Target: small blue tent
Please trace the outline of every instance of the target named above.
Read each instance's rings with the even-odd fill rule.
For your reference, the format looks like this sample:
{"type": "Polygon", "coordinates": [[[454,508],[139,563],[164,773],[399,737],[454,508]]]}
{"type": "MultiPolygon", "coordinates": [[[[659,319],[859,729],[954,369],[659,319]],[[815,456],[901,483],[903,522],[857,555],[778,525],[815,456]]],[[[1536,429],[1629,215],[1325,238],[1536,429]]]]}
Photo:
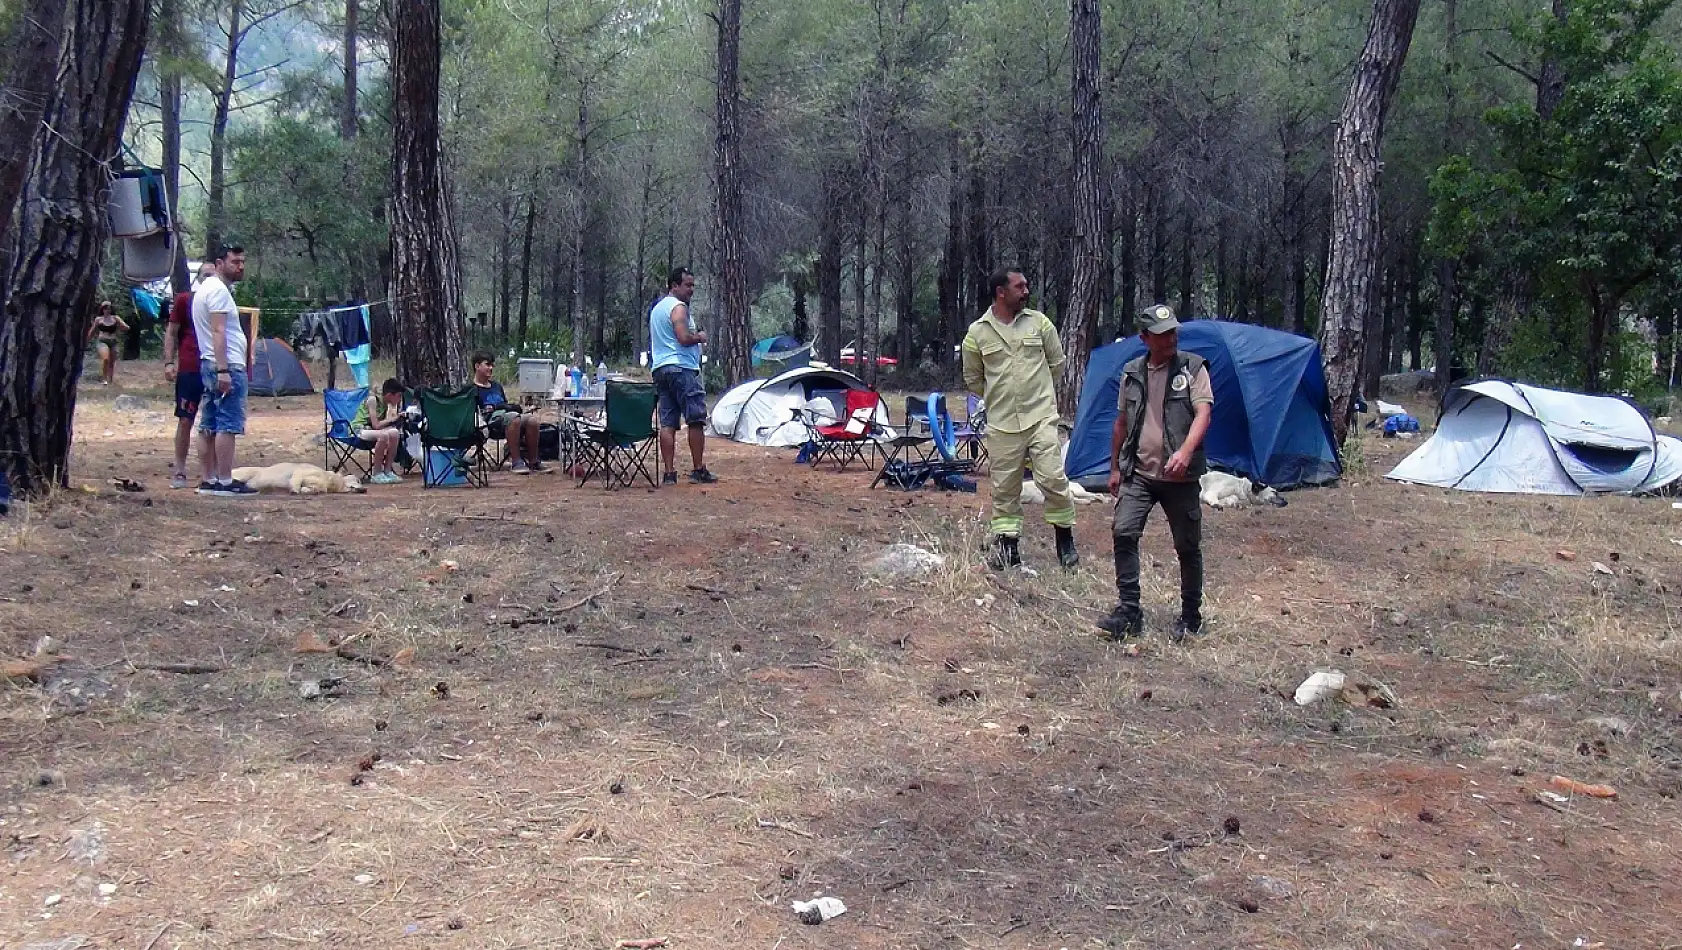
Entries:
{"type": "MultiPolygon", "coordinates": [[[[1216,405],[1204,448],[1211,465],[1278,488],[1325,484],[1338,478],[1340,469],[1331,434],[1328,396],[1319,346],[1313,340],[1260,326],[1198,319],[1180,324],[1179,347],[1208,361],[1216,405]]],[[[1144,343],[1135,336],[1096,349],[1091,355],[1065,463],[1068,476],[1090,487],[1101,487],[1107,480],[1112,429],[1118,410],[1120,380],[1124,364],[1144,353],[1144,343]]]]}
{"type": "Polygon", "coordinates": [[[755,368],[766,362],[772,362],[779,365],[779,371],[809,365],[811,345],[803,343],[794,337],[785,334],[765,338],[756,343],[750,353],[751,363],[755,368]]]}

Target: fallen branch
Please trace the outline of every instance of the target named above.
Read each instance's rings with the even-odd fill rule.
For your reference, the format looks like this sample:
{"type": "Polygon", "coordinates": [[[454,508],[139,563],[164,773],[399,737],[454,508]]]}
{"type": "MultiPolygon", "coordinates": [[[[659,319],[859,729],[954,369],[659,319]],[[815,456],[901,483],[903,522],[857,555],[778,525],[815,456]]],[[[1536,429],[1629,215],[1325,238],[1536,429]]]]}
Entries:
{"type": "Polygon", "coordinates": [[[615,945],[616,950],[653,950],[667,945],[668,938],[656,938],[621,939],[615,945]]]}
{"type": "Polygon", "coordinates": [[[652,656],[647,650],[625,647],[614,644],[599,642],[577,643],[580,648],[598,648],[611,652],[645,658],[652,656]]]}
{"type": "Polygon", "coordinates": [[[721,589],[699,584],[690,583],[685,585],[686,589],[704,593],[716,599],[721,599],[727,596],[727,591],[721,589]]]}
{"type": "Polygon", "coordinates": [[[464,514],[451,517],[449,523],[453,525],[461,520],[476,521],[530,527],[542,527],[537,523],[524,521],[508,517],[473,515],[464,514]]]}
{"type": "Polygon", "coordinates": [[[806,838],[812,838],[816,837],[812,833],[790,826],[773,821],[762,819],[756,819],[757,827],[764,829],[781,830],[790,832],[806,838]]]}
{"type": "Polygon", "coordinates": [[[228,669],[222,666],[208,663],[188,662],[181,663],[163,662],[158,663],[150,662],[135,662],[131,661],[127,664],[135,671],[154,671],[187,675],[197,675],[224,672],[228,669]]]}
{"type": "Polygon", "coordinates": [[[14,679],[39,682],[43,671],[62,661],[63,657],[44,658],[20,660],[11,660],[0,662],[0,679],[14,679]]]}

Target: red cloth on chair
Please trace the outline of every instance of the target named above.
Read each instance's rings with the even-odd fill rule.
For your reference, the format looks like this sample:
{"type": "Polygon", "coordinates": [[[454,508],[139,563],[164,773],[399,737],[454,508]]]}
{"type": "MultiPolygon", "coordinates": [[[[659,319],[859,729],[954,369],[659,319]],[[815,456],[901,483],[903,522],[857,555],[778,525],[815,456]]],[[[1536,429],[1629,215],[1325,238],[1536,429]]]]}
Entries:
{"type": "Polygon", "coordinates": [[[826,439],[835,440],[860,440],[868,438],[876,427],[876,411],[881,402],[881,397],[877,392],[869,390],[848,390],[846,394],[845,411],[842,419],[834,424],[814,427],[815,431],[826,439]],[[865,424],[860,432],[848,431],[847,424],[862,411],[867,411],[863,418],[865,424]]]}

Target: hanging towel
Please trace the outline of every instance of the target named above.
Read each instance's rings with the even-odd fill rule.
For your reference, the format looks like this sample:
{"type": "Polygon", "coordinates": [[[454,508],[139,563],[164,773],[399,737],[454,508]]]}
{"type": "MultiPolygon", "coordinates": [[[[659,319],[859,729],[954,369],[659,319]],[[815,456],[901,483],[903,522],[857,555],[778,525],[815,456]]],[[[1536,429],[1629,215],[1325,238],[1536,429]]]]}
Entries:
{"type": "MultiPolygon", "coordinates": [[[[362,373],[366,374],[366,364],[371,361],[371,337],[368,305],[363,305],[354,310],[341,312],[340,316],[343,323],[344,355],[354,372],[358,366],[364,367],[362,373]]],[[[359,385],[367,385],[364,379],[359,375],[359,385]]]]}

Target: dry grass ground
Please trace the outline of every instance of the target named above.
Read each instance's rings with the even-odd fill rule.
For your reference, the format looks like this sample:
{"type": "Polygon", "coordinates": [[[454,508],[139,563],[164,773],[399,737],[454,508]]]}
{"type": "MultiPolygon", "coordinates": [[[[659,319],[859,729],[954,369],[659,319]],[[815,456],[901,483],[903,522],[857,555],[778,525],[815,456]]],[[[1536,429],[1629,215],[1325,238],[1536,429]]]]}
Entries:
{"type": "MultiPolygon", "coordinates": [[[[495,475],[490,491],[422,491],[416,482],[359,496],[207,500],[165,488],[168,411],[115,412],[107,391],[86,393],[72,490],[0,523],[0,659],[24,659],[49,634],[67,658],[41,679],[0,686],[0,947],[21,948],[79,935],[102,949],[278,947],[607,948],[628,937],[699,948],[1463,947],[1678,947],[1682,680],[1682,515],[1662,500],[1494,498],[1404,487],[1378,478],[1410,443],[1365,442],[1365,470],[1337,489],[1294,493],[1286,508],[1206,514],[1212,633],[1181,647],[1154,633],[1136,653],[1094,640],[1090,623],[1112,604],[1106,507],[1081,508],[1082,571],[990,578],[976,558],[984,496],[867,491],[867,474],[808,470],[785,453],[713,444],[719,486],[608,493],[551,475],[495,475]],[[1288,698],[1303,675],[1330,666],[1383,681],[1401,698],[1399,708],[1298,707],[1288,698]],[[947,567],[920,581],[866,581],[859,564],[901,539],[943,551],[947,567]],[[1617,786],[1617,800],[1536,801],[1554,773],[1617,786]],[[816,928],[800,924],[787,904],[819,892],[845,899],[848,914],[816,928]],[[300,682],[342,677],[327,698],[301,699],[300,682]],[[298,649],[300,638],[338,643],[359,660],[298,649]],[[149,670],[162,663],[198,663],[213,673],[149,670]],[[113,491],[113,477],[139,478],[145,493],[113,491]]],[[[315,459],[316,401],[260,401],[244,449],[269,461],[315,459]]],[[[1146,541],[1151,627],[1165,628],[1178,574],[1160,520],[1146,541]]],[[[1035,564],[1052,561],[1043,530],[1025,545],[1035,564]]]]}

